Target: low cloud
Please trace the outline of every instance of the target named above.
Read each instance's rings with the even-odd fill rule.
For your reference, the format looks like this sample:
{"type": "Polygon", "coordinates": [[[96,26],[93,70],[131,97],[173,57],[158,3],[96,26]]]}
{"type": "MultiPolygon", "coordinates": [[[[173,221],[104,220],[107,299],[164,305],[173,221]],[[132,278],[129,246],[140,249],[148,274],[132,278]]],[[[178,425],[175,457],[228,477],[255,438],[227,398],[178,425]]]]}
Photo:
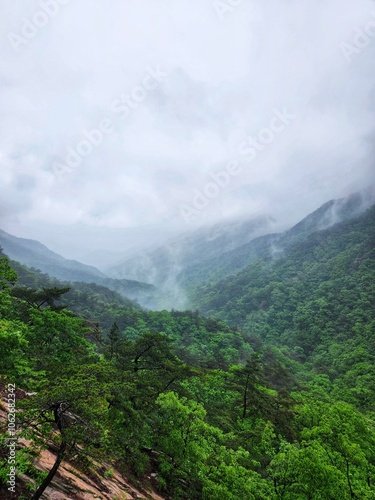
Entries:
{"type": "MultiPolygon", "coordinates": [[[[241,172],[199,212],[194,224],[221,218],[268,213],[281,219],[297,219],[328,199],[342,196],[374,182],[373,148],[374,128],[374,75],[375,36],[371,35],[375,6],[373,1],[312,0],[222,2],[231,8],[221,8],[211,0],[112,1],[110,6],[101,0],[56,1],[56,14],[49,13],[45,25],[39,13],[48,2],[22,0],[2,5],[0,51],[3,63],[0,75],[1,102],[0,149],[1,206],[0,227],[19,234],[28,226],[28,236],[43,237],[50,245],[63,246],[58,230],[47,233],[38,227],[72,226],[105,228],[174,227],[189,229],[179,207],[191,204],[196,190],[203,191],[215,172],[222,171],[232,160],[241,162],[241,172]],[[269,126],[275,110],[286,108],[296,117],[287,129],[274,137],[252,162],[238,154],[239,145],[269,126]],[[66,165],[67,151],[74,148],[108,117],[114,126],[80,162],[58,175],[56,161],[66,165]],[[149,68],[161,68],[168,76],[142,94],[149,68]],[[15,50],[15,35],[24,37],[26,24],[38,24],[36,32],[15,50]],[[114,112],[114,102],[124,103],[129,95],[134,99],[123,114],[114,112]],[[355,49],[348,55],[348,45],[355,49]]],[[[94,245],[101,246],[100,238],[94,245]]]]}

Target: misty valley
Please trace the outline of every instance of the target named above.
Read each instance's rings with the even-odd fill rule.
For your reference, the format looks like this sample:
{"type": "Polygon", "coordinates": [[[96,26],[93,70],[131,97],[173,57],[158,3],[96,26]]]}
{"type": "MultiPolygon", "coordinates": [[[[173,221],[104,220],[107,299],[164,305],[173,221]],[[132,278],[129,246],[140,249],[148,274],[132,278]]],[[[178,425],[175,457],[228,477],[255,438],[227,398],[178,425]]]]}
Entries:
{"type": "Polygon", "coordinates": [[[0,500],[375,500],[375,71],[375,0],[78,0],[9,0],[0,4],[0,500]]]}
{"type": "Polygon", "coordinates": [[[328,201],[293,226],[279,232],[272,217],[241,218],[202,226],[139,249],[122,259],[114,252],[100,268],[62,257],[38,241],[21,238],[0,230],[0,419],[1,425],[0,498],[80,498],[124,499],[128,498],[242,500],[246,499],[323,500],[375,499],[375,264],[375,200],[373,188],[340,199],[328,201]]]}

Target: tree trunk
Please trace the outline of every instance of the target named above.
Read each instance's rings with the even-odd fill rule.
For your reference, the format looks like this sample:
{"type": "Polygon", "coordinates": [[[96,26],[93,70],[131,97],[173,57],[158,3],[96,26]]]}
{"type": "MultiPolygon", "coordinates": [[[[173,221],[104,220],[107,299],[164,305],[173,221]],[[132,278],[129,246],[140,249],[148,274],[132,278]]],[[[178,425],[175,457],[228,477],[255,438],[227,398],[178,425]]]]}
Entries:
{"type": "Polygon", "coordinates": [[[249,384],[250,374],[248,374],[246,380],[246,381],[243,398],[243,410],[242,419],[244,419],[246,418],[247,410],[247,396],[248,388],[249,384]]]}
{"type": "Polygon", "coordinates": [[[53,466],[46,477],[37,490],[32,496],[29,500],[38,500],[41,496],[47,487],[48,487],[56,473],[64,457],[67,445],[66,441],[62,441],[57,455],[56,460],[53,466]]]}
{"type": "Polygon", "coordinates": [[[352,486],[350,479],[349,462],[347,458],[346,460],[346,470],[347,480],[350,492],[351,498],[356,498],[356,496],[353,491],[352,486]]]}

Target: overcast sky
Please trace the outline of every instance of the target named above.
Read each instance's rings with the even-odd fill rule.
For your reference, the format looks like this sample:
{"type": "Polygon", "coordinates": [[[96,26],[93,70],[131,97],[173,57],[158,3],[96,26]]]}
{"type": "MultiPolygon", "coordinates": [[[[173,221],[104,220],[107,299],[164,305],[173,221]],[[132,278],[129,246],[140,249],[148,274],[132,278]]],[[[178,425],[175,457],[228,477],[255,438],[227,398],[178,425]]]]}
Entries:
{"type": "Polygon", "coordinates": [[[81,233],[76,248],[85,246],[85,230],[93,247],[105,248],[110,242],[93,239],[108,227],[112,236],[118,228],[169,229],[178,225],[183,232],[202,221],[267,213],[281,220],[296,220],[329,199],[344,196],[374,182],[375,2],[368,0],[82,0],[21,0],[0,2],[0,116],[0,227],[13,234],[40,239],[67,256],[69,235],[81,233]]]}

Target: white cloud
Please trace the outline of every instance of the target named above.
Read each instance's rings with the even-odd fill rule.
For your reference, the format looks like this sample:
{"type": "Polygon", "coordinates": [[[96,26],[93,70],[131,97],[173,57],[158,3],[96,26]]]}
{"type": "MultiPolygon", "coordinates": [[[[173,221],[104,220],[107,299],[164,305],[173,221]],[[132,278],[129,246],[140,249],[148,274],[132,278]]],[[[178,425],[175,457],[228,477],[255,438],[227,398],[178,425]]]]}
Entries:
{"type": "Polygon", "coordinates": [[[31,20],[44,1],[19,0],[2,4],[0,50],[3,66],[0,76],[0,96],[1,226],[11,231],[27,224],[85,224],[95,226],[122,227],[163,223],[183,224],[178,208],[180,201],[188,202],[193,189],[203,187],[211,169],[223,168],[227,161],[236,158],[238,145],[244,137],[255,135],[268,124],[274,109],[286,107],[298,117],[285,132],[276,138],[205,211],[206,218],[255,212],[265,210],[280,215],[292,211],[301,216],[329,198],[336,197],[374,181],[371,144],[374,131],[374,108],[371,102],[374,92],[375,75],[373,71],[374,39],[348,62],[341,51],[342,42],[352,43],[357,31],[372,19],[375,6],[371,0],[265,0],[261,2],[245,0],[222,19],[216,13],[211,0],[148,0],[126,1],[82,0],[61,5],[59,12],[15,53],[8,39],[9,32],[20,34],[26,18],[31,20]],[[114,130],[70,173],[59,179],[52,168],[54,160],[64,161],[67,146],[75,147],[82,139],[84,131],[96,128],[105,117],[114,123],[114,130]],[[111,110],[112,102],[142,83],[148,68],[158,66],[170,76],[153,90],[123,119],[111,110]]]}

